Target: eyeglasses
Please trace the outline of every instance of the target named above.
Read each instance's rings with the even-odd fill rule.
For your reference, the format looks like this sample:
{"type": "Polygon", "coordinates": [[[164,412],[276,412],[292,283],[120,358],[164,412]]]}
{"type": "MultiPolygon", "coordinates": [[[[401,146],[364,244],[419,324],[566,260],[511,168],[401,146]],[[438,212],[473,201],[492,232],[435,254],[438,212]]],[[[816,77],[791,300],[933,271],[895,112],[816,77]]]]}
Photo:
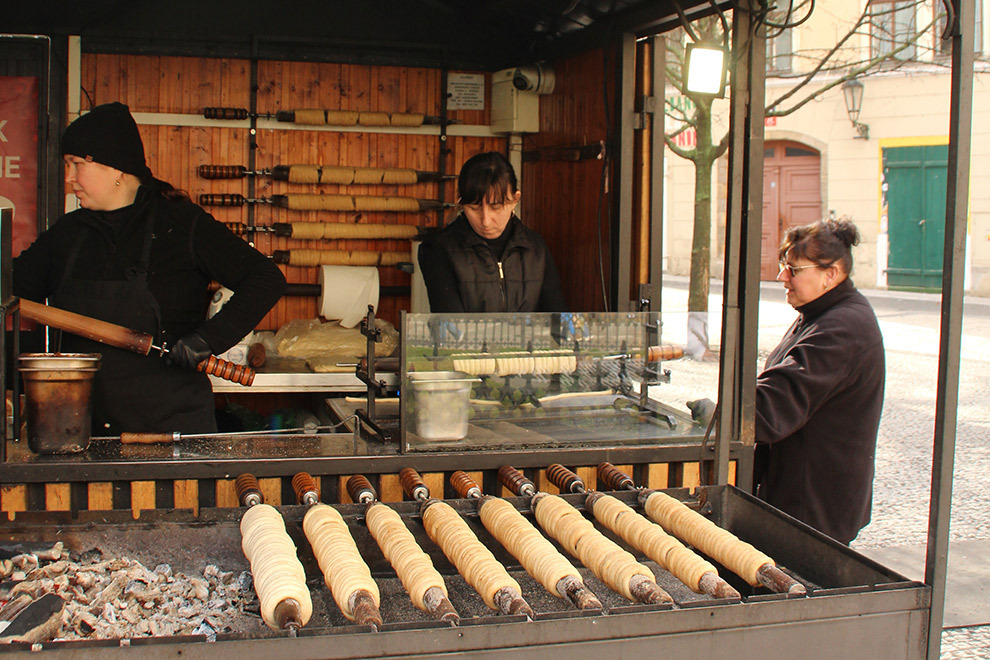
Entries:
{"type": "Polygon", "coordinates": [[[791,278],[795,277],[798,271],[811,268],[819,268],[818,264],[813,264],[801,266],[795,266],[788,264],[785,262],[779,262],[779,272],[781,273],[786,270],[791,278]]]}

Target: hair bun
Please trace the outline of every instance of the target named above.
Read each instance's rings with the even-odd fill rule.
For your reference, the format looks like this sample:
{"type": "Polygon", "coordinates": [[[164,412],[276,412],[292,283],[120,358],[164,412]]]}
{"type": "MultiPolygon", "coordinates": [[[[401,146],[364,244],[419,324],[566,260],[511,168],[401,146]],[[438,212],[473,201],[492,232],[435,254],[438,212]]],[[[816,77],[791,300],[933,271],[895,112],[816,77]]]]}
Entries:
{"type": "Polygon", "coordinates": [[[855,224],[847,217],[836,220],[827,220],[826,223],[833,234],[841,241],[849,247],[858,245],[860,241],[860,234],[855,224]]]}

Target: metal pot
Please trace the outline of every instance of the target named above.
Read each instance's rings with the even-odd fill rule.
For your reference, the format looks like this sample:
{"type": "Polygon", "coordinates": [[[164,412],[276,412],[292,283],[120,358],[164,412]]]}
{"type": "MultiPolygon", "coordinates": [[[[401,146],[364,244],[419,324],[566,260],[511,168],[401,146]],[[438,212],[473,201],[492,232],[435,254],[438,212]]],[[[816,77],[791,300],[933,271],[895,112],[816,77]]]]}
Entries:
{"type": "Polygon", "coordinates": [[[18,368],[23,380],[26,400],[27,438],[29,449],[40,454],[85,452],[90,440],[92,409],[92,381],[101,364],[101,354],[89,353],[29,353],[18,355],[18,368]]]}
{"type": "Polygon", "coordinates": [[[447,371],[432,371],[408,373],[415,409],[414,432],[422,438],[430,440],[459,440],[467,435],[471,384],[481,380],[463,372],[447,371]]]}

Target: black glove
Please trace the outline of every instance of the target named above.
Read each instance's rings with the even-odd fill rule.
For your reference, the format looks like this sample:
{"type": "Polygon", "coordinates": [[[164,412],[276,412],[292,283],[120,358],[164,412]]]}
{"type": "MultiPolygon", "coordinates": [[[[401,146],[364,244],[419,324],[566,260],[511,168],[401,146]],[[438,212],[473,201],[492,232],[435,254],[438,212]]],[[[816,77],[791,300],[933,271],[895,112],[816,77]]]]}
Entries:
{"type": "Polygon", "coordinates": [[[196,370],[198,364],[210,357],[212,353],[210,346],[202,336],[195,332],[191,332],[177,340],[174,345],[170,347],[165,359],[167,364],[190,370],[196,370]]]}
{"type": "Polygon", "coordinates": [[[696,422],[705,425],[709,424],[711,419],[715,412],[716,404],[708,398],[685,402],[692,414],[692,419],[696,422]]]}

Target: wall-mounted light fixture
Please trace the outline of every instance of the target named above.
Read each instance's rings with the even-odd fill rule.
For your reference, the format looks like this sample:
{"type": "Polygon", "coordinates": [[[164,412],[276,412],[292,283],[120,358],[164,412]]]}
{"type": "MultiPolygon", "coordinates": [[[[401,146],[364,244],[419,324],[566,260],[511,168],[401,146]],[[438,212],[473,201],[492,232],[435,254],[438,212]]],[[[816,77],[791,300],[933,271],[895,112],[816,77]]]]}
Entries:
{"type": "Polygon", "coordinates": [[[689,43],[686,47],[685,57],[686,79],[686,88],[689,92],[714,96],[720,98],[724,96],[728,55],[727,48],[714,45],[699,43],[689,43]]]}
{"type": "Polygon", "coordinates": [[[864,90],[864,84],[857,79],[853,78],[843,83],[842,88],[846,107],[849,118],[857,132],[856,139],[869,139],[869,126],[858,121],[862,105],[864,90]]]}

